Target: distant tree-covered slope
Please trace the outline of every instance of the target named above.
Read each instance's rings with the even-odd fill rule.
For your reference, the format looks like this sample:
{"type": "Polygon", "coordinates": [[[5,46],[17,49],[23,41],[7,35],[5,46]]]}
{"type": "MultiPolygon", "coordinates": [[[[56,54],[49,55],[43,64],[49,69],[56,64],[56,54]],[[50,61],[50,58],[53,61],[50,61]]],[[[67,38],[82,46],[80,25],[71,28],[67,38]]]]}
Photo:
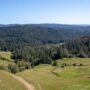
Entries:
{"type": "MultiPolygon", "coordinates": [[[[16,49],[12,54],[12,58],[17,62],[20,60],[25,60],[26,62],[30,62],[32,67],[36,65],[43,64],[52,64],[52,62],[58,59],[67,58],[79,57],[84,58],[90,58],[90,37],[88,36],[86,37],[79,38],[69,42],[66,44],[66,43],[62,45],[45,45],[34,47],[23,47],[19,49],[16,49]]],[[[54,65],[56,65],[55,63],[54,65]]]]}
{"type": "Polygon", "coordinates": [[[0,28],[0,49],[3,50],[10,50],[26,46],[33,46],[46,44],[59,43],[63,42],[67,40],[73,39],[84,35],[90,35],[90,27],[88,26],[83,28],[78,26],[66,26],[62,25],[59,27],[60,26],[53,27],[55,26],[54,24],[52,28],[49,24],[48,26],[46,25],[47,26],[40,24],[30,24],[32,25],[26,24],[28,25],[1,25],[0,28]]]}
{"type": "Polygon", "coordinates": [[[73,40],[69,41],[66,45],[67,48],[70,54],[71,53],[73,55],[81,57],[90,57],[90,36],[86,36],[73,40]]]}

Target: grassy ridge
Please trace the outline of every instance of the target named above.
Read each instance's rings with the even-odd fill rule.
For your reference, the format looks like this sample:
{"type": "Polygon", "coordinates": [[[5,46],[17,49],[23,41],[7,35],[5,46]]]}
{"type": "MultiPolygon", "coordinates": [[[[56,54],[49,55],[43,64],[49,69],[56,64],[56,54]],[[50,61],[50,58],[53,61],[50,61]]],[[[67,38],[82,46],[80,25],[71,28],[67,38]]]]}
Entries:
{"type": "Polygon", "coordinates": [[[11,52],[8,52],[0,51],[0,66],[5,66],[6,67],[10,64],[14,64],[14,60],[12,59],[11,58],[11,52]]]}
{"type": "Polygon", "coordinates": [[[0,60],[3,60],[13,62],[13,58],[12,60],[11,57],[12,53],[8,51],[9,52],[1,51],[0,52],[0,60]]]}
{"type": "Polygon", "coordinates": [[[34,84],[36,86],[36,90],[90,90],[90,58],[84,58],[86,59],[78,58],[70,58],[72,59],[66,58],[68,59],[65,59],[61,61],[57,62],[59,63],[59,67],[54,67],[49,65],[40,65],[31,70],[26,70],[28,71],[21,72],[16,75],[18,75],[22,77],[29,82],[34,84]],[[69,66],[66,66],[63,68],[60,67],[63,63],[69,64],[69,66]],[[73,63],[77,63],[77,66],[73,66],[73,63]],[[84,65],[83,66],[79,66],[80,63],[84,65]],[[53,69],[53,73],[52,71],[53,69]]]}
{"type": "Polygon", "coordinates": [[[12,75],[7,72],[3,71],[0,70],[0,90],[25,90],[27,89],[23,86],[25,85],[23,85],[18,81],[11,76],[12,75]]]}

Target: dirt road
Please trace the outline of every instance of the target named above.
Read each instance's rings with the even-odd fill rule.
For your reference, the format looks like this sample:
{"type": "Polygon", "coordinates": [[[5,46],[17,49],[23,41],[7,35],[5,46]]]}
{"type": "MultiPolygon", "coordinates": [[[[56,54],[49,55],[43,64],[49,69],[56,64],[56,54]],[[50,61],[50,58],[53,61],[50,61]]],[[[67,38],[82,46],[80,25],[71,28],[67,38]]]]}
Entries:
{"type": "Polygon", "coordinates": [[[14,75],[12,76],[19,81],[24,85],[26,86],[27,90],[35,90],[34,86],[29,83],[22,78],[18,76],[14,75]]]}

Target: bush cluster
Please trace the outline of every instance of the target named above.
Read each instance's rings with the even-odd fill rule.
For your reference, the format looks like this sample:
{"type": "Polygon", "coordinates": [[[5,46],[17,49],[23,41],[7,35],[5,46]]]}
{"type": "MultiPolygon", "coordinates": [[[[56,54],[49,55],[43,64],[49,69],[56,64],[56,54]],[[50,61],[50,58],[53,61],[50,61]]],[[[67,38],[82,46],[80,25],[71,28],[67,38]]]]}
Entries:
{"type": "Polygon", "coordinates": [[[15,64],[9,64],[8,66],[2,65],[0,65],[0,69],[3,70],[5,70],[15,74],[18,72],[25,71],[23,70],[30,69],[31,68],[31,64],[28,62],[23,61],[19,61],[15,64]]]}

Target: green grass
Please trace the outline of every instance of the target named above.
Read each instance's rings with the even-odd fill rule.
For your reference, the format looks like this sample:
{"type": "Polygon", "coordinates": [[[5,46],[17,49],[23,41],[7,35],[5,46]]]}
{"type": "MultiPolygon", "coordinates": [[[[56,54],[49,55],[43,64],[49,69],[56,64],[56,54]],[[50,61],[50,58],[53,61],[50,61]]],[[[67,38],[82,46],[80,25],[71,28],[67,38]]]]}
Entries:
{"type": "Polygon", "coordinates": [[[0,60],[0,65],[3,66],[8,66],[10,64],[15,64],[12,62],[1,60],[0,60]]]}
{"type": "MultiPolygon", "coordinates": [[[[58,60],[58,67],[56,67],[49,65],[41,65],[37,66],[34,68],[30,70],[28,70],[21,72],[20,72],[16,74],[23,78],[28,82],[33,84],[36,88],[36,90],[90,90],[90,58],[65,58],[62,60],[58,60]],[[64,64],[68,65],[63,68],[60,67],[64,64]],[[73,66],[74,63],[76,63],[76,66],[73,66]],[[81,64],[84,66],[79,66],[81,64]]],[[[26,88],[18,81],[11,76],[12,75],[7,72],[1,71],[0,72],[0,90],[26,90],[26,88]]],[[[0,58],[0,65],[7,66],[10,64],[14,64],[13,60],[11,58],[11,52],[0,52],[0,56],[3,58],[0,58]]]]}
{"type": "MultiPolygon", "coordinates": [[[[18,73],[18,75],[22,77],[29,82],[35,85],[36,86],[36,90],[56,90],[57,88],[56,86],[60,84],[57,84],[61,82],[59,82],[57,77],[51,73],[51,69],[52,71],[53,67],[49,65],[41,65],[39,66],[38,66],[31,70],[28,70],[24,72],[18,73]]],[[[58,87],[59,90],[59,85],[58,87]]]]}
{"type": "Polygon", "coordinates": [[[3,57],[3,61],[4,60],[6,61],[10,61],[13,62],[13,58],[12,60],[11,57],[12,53],[8,51],[7,52],[3,51],[0,51],[0,56],[1,57],[2,57],[2,58],[1,58],[0,59],[2,60],[2,59],[3,57]]]}
{"type": "Polygon", "coordinates": [[[60,61],[59,62],[60,66],[62,63],[68,63],[66,64],[72,65],[74,63],[81,64],[79,63],[86,65],[90,65],[90,58],[64,58],[62,62],[62,60],[60,61]]]}
{"type": "Polygon", "coordinates": [[[7,72],[3,71],[0,70],[0,90],[27,90],[24,86],[24,85],[20,84],[22,83],[13,78],[11,74],[7,72]]]}
{"type": "Polygon", "coordinates": [[[27,81],[35,85],[36,89],[37,90],[90,90],[90,58],[65,58],[64,60],[60,61],[58,61],[59,65],[59,67],[56,67],[48,65],[41,65],[37,66],[33,69],[24,71],[25,72],[21,72],[16,75],[18,75],[22,77],[27,81]],[[65,66],[64,68],[61,68],[61,65],[64,63],[69,64],[69,66],[65,66]],[[73,63],[77,63],[77,66],[73,66],[73,63]],[[83,64],[83,66],[78,66],[79,64],[83,64]]]}
{"type": "Polygon", "coordinates": [[[11,58],[11,52],[8,52],[0,51],[0,66],[8,66],[10,64],[14,64],[14,60],[12,59],[11,58]]]}

